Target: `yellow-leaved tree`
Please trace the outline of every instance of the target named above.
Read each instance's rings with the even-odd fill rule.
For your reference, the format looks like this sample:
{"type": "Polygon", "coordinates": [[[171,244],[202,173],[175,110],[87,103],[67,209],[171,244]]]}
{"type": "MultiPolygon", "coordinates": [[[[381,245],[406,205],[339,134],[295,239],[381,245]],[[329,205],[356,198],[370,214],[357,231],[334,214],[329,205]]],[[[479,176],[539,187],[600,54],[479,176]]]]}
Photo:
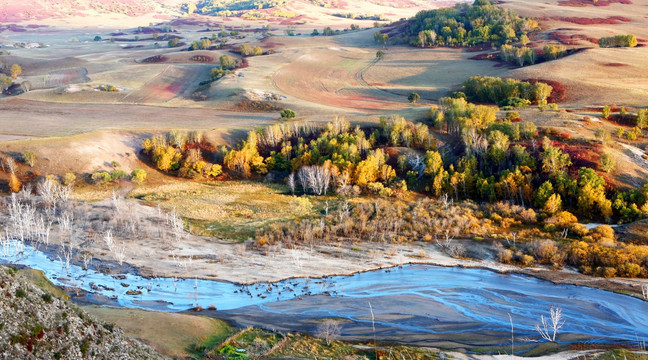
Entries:
{"type": "Polygon", "coordinates": [[[225,156],[224,161],[225,166],[232,171],[245,178],[249,178],[253,172],[260,174],[265,174],[267,169],[263,161],[263,157],[259,155],[257,144],[258,144],[258,138],[255,132],[251,131],[248,136],[248,139],[244,143],[243,147],[239,150],[232,150],[225,156]]]}

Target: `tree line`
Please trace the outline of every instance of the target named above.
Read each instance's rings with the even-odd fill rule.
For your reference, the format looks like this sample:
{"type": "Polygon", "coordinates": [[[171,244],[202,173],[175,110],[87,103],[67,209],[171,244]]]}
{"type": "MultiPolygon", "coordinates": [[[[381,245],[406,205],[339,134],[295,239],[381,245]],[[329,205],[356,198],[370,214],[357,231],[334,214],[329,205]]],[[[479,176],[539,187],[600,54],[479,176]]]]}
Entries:
{"type": "Polygon", "coordinates": [[[441,46],[474,46],[485,43],[491,43],[501,45],[516,41],[531,32],[539,29],[538,22],[533,19],[519,17],[514,11],[498,7],[488,0],[476,0],[472,5],[466,4],[457,4],[455,7],[421,11],[407,23],[406,35],[411,45],[420,47],[441,46]]]}

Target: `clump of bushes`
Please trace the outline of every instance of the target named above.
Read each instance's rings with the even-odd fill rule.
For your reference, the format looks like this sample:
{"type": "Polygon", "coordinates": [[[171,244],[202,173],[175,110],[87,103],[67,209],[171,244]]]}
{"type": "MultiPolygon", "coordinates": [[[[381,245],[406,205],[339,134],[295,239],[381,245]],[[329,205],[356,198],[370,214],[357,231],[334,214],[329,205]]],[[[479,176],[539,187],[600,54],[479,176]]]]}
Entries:
{"type": "MultiPolygon", "coordinates": [[[[148,155],[157,168],[162,171],[176,173],[178,176],[197,179],[218,177],[222,172],[222,168],[220,165],[211,163],[204,160],[203,151],[214,151],[205,144],[201,133],[196,131],[189,132],[189,133],[177,130],[173,130],[165,135],[157,135],[143,141],[143,152],[148,155]]],[[[138,181],[147,174],[135,170],[132,175],[138,181]]]]}
{"type": "Polygon", "coordinates": [[[281,111],[280,115],[282,119],[294,119],[296,116],[296,112],[290,109],[283,109],[285,110],[281,111]]]}
{"type": "Polygon", "coordinates": [[[534,83],[512,79],[503,79],[495,77],[481,76],[473,76],[463,83],[463,91],[469,99],[473,101],[497,104],[509,98],[518,98],[534,102],[545,100],[550,96],[553,89],[551,86],[541,82],[534,83]]]}
{"type": "Polygon", "coordinates": [[[599,46],[603,48],[614,47],[636,47],[638,44],[636,36],[632,34],[627,35],[618,35],[611,37],[604,37],[599,39],[599,46]]]}

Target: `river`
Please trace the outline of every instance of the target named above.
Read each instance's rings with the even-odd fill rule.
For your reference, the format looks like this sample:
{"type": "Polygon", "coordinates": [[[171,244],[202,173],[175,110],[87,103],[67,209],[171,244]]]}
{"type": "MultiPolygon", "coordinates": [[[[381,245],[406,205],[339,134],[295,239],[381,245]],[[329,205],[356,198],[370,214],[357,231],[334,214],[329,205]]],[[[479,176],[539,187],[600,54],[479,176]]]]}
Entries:
{"type": "Polygon", "coordinates": [[[562,308],[564,323],[558,338],[561,342],[631,343],[648,339],[648,302],[629,296],[582,286],[556,284],[525,275],[503,274],[481,269],[412,265],[360,273],[350,276],[338,276],[319,279],[296,278],[275,283],[262,283],[246,286],[211,280],[163,278],[145,278],[134,274],[110,275],[72,265],[66,269],[61,260],[27,246],[21,255],[7,250],[0,258],[5,263],[17,264],[41,270],[56,285],[87,290],[87,300],[158,311],[179,312],[197,306],[218,308],[209,315],[230,319],[243,326],[254,325],[285,331],[310,331],[315,325],[312,319],[333,317],[343,320],[343,335],[350,339],[369,339],[375,325],[377,335],[381,340],[420,344],[436,344],[440,341],[454,338],[465,344],[492,345],[504,344],[509,335],[512,319],[517,337],[532,343],[540,338],[535,328],[542,315],[548,318],[550,306],[562,308]]]}

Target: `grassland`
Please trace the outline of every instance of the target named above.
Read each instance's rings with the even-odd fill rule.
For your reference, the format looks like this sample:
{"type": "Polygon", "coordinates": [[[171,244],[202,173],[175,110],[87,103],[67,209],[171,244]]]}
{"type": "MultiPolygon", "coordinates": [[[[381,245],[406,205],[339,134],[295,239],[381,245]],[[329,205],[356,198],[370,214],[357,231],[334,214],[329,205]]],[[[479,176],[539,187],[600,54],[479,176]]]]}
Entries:
{"type": "Polygon", "coordinates": [[[214,346],[221,343],[235,331],[223,321],[212,318],[182,314],[150,312],[150,311],[92,306],[83,306],[84,311],[103,321],[114,324],[127,334],[147,344],[166,356],[178,358],[183,358],[196,353],[196,347],[203,346],[214,346]]]}
{"type": "Polygon", "coordinates": [[[290,193],[288,187],[274,184],[261,184],[257,182],[242,182],[238,181],[198,183],[187,181],[167,183],[157,186],[148,186],[138,187],[129,193],[129,197],[137,198],[151,204],[159,204],[166,211],[176,210],[183,218],[188,219],[191,225],[192,232],[196,234],[241,241],[253,238],[256,231],[274,222],[286,221],[305,216],[309,216],[315,211],[319,211],[323,200],[319,199],[314,201],[315,210],[303,212],[296,208],[291,204],[294,198],[290,193]]]}

